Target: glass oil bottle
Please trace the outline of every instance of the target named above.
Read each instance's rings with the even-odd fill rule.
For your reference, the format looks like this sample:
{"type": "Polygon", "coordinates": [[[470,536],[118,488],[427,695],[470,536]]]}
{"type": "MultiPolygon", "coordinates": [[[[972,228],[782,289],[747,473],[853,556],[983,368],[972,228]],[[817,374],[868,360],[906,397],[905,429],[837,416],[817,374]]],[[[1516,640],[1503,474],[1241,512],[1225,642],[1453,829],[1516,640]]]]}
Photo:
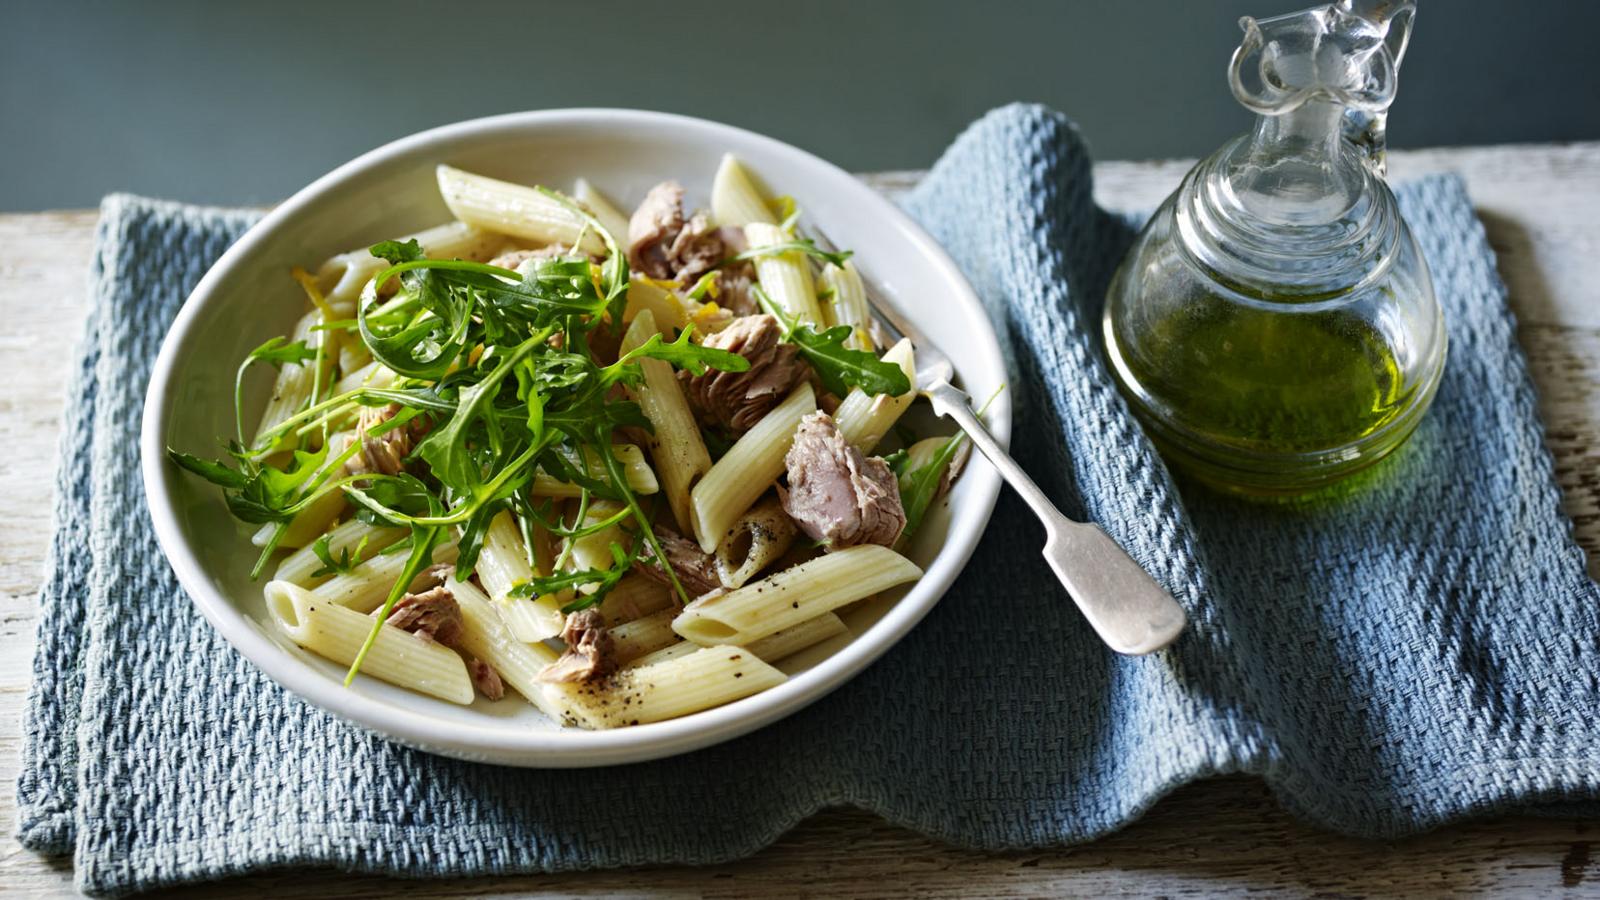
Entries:
{"type": "Polygon", "coordinates": [[[1217,487],[1252,494],[1288,494],[1309,491],[1369,466],[1403,444],[1431,403],[1447,355],[1444,324],[1425,262],[1383,178],[1385,122],[1416,7],[1408,1],[1345,0],[1331,5],[1264,20],[1241,19],[1245,36],[1228,69],[1234,97],[1259,116],[1255,127],[1195,166],[1142,232],[1111,283],[1103,322],[1105,345],[1115,375],[1137,416],[1169,461],[1217,487]]]}

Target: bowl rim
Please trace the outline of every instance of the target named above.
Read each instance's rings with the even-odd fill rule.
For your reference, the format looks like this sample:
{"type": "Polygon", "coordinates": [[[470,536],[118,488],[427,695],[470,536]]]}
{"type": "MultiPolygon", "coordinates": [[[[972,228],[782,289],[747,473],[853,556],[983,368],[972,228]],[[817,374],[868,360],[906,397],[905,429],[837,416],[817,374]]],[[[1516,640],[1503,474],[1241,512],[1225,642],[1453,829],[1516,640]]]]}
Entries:
{"type": "MultiPolygon", "coordinates": [[[[202,308],[216,301],[218,288],[277,228],[328,193],[384,165],[441,145],[560,126],[583,125],[673,127],[734,138],[839,182],[868,217],[886,219],[937,266],[939,279],[951,286],[955,303],[975,313],[984,326],[973,342],[984,363],[1009,373],[991,322],[971,285],[943,248],[900,208],[839,167],[790,144],[735,126],[680,114],[618,108],[575,108],[515,112],[446,124],[391,141],[331,170],[274,208],[217,259],[183,303],[161,345],[145,395],[140,437],[141,467],[147,503],[159,544],[181,584],[207,621],[233,647],[270,678],[304,700],[358,726],[405,745],[458,758],[532,767],[587,767],[656,759],[719,743],[760,728],[813,703],[860,672],[901,639],[936,604],[968,562],[991,518],[1001,482],[991,466],[972,466],[964,477],[971,482],[964,508],[982,507],[971,531],[952,554],[948,540],[911,590],[849,644],[774,688],[717,708],[666,721],[603,731],[537,727],[515,735],[501,727],[438,719],[424,711],[404,709],[345,690],[274,642],[214,585],[184,536],[172,499],[177,472],[166,463],[165,438],[173,416],[172,391],[176,364],[195,337],[193,328],[202,308]]],[[[1008,392],[1001,391],[986,413],[992,432],[1003,447],[1009,444],[1012,409],[1008,392]]]]}

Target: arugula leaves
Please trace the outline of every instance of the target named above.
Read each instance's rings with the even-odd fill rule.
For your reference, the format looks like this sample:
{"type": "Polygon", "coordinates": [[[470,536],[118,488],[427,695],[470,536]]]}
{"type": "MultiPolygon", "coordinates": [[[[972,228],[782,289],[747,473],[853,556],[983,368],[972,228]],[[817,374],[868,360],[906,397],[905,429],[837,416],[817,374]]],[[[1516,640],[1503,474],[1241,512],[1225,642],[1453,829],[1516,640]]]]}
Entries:
{"type": "Polygon", "coordinates": [[[245,442],[242,412],[242,400],[243,380],[246,372],[255,362],[268,362],[277,370],[284,364],[300,364],[318,357],[320,351],[311,348],[303,341],[290,342],[285,336],[275,336],[251,351],[236,370],[234,384],[236,434],[239,444],[245,442]]]}
{"type": "Polygon", "coordinates": [[[330,548],[329,535],[323,534],[312,546],[312,551],[322,565],[311,573],[312,578],[326,575],[349,574],[362,560],[362,554],[370,537],[364,534],[354,548],[346,547],[342,549],[342,555],[336,558],[330,548]]]}
{"type": "Polygon", "coordinates": [[[303,341],[289,342],[285,336],[277,336],[270,339],[250,352],[247,357],[247,361],[264,361],[273,364],[275,368],[287,363],[303,363],[316,357],[318,351],[311,348],[303,341]]]}
{"type": "Polygon", "coordinates": [[[942,481],[953,459],[967,438],[964,432],[958,432],[945,441],[923,465],[911,467],[912,457],[903,450],[886,459],[897,474],[902,504],[907,520],[899,540],[907,540],[919,527],[938,492],[942,481]]]}
{"type": "Polygon", "coordinates": [[[652,358],[666,361],[696,376],[704,374],[710,367],[727,372],[743,372],[750,368],[750,361],[739,354],[694,343],[690,341],[693,331],[693,325],[688,323],[673,342],[665,342],[660,334],[651,335],[643,344],[620,357],[616,363],[606,369],[608,373],[614,370],[620,372],[621,368],[639,358],[652,358]]]}
{"type": "Polygon", "coordinates": [[[808,325],[799,324],[757,285],[753,285],[752,293],[763,310],[777,318],[784,339],[796,345],[828,390],[842,397],[854,386],[871,395],[901,395],[911,390],[911,384],[903,369],[897,364],[881,360],[872,352],[847,348],[844,343],[851,335],[851,326],[840,325],[817,332],[808,325]]]}
{"type": "Polygon", "coordinates": [[[302,489],[321,467],[326,458],[327,447],[315,452],[295,451],[283,469],[253,464],[237,445],[232,444],[233,452],[241,461],[241,468],[236,470],[214,461],[209,461],[168,448],[168,457],[182,468],[226,489],[225,500],[234,517],[251,524],[290,521],[299,510],[298,500],[303,496],[302,489]]]}
{"type": "Polygon", "coordinates": [[[556,573],[550,576],[533,578],[512,588],[510,596],[521,598],[537,597],[569,590],[577,593],[576,599],[560,607],[562,612],[570,613],[601,604],[605,597],[631,569],[636,554],[623,549],[620,544],[613,542],[610,547],[614,565],[607,569],[588,569],[556,573]],[[578,588],[594,585],[591,592],[578,592],[578,588]]]}
{"type": "MultiPolygon", "coordinates": [[[[168,450],[173,463],[223,489],[229,510],[242,521],[276,525],[273,539],[257,564],[258,575],[288,524],[319,497],[342,491],[362,521],[410,529],[410,536],[385,552],[406,553],[406,562],[375,621],[367,642],[349,670],[354,677],[387,616],[443,540],[457,541],[456,577],[471,576],[491,518],[510,507],[525,524],[540,520],[527,492],[534,475],[541,469],[624,507],[603,522],[550,528],[571,540],[604,527],[623,526],[632,538],[612,546],[614,568],[552,574],[519,587],[524,595],[583,588],[568,609],[595,604],[628,572],[637,554],[663,555],[647,515],[610,448],[615,430],[625,427],[652,428],[639,406],[615,388],[641,381],[640,360],[657,358],[692,374],[749,369],[743,356],[697,344],[689,327],[671,341],[657,335],[609,364],[597,361],[594,348],[615,347],[630,281],[626,253],[593,216],[563,195],[539,189],[583,222],[583,235],[599,235],[607,254],[598,264],[581,251],[539,260],[516,270],[460,259],[428,259],[417,240],[380,242],[370,248],[387,266],[373,281],[392,297],[363,299],[351,321],[336,321],[325,308],[320,343],[276,338],[251,351],[238,372],[235,388],[237,437],[218,460],[168,450]],[[317,388],[303,405],[248,445],[243,428],[242,379],[249,364],[316,365],[321,376],[341,328],[356,332],[375,360],[399,376],[389,386],[331,393],[317,388]],[[344,471],[344,464],[374,438],[404,444],[405,459],[426,464],[398,474],[344,471]],[[397,406],[335,454],[328,435],[354,427],[364,407],[397,406]]],[[[836,356],[834,333],[803,330],[794,337],[835,372],[834,383],[909,389],[898,367],[876,365],[870,354],[836,356]]],[[[347,572],[361,561],[364,547],[334,549],[325,537],[312,545],[323,575],[347,572]]],[[[820,253],[807,241],[761,251],[820,253]]],[[[714,296],[716,278],[709,276],[695,287],[714,296]]],[[[668,569],[680,598],[689,599],[668,569]]]]}

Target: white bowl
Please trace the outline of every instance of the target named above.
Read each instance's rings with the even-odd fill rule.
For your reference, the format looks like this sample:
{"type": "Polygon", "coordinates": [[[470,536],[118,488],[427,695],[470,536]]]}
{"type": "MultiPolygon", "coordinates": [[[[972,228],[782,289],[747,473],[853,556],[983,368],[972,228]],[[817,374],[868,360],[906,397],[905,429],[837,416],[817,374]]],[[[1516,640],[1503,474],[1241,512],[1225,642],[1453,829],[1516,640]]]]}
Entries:
{"type": "MultiPolygon", "coordinates": [[[[901,211],[844,171],[792,146],[730,126],[675,115],[627,110],[584,109],[524,113],[474,120],[426,131],[371,151],[316,181],[274,210],[225,253],[188,298],[163,344],[148,391],[142,431],[143,475],[156,533],[178,577],[206,618],[230,643],[277,682],[327,711],[403,744],[450,756],[522,766],[594,766],[653,759],[703,747],[759,728],[814,701],[872,663],[931,609],[971,555],[994,507],[1000,479],[988,465],[975,465],[959,479],[948,509],[933,514],[909,553],[927,572],[909,590],[859,611],[851,620],[855,637],[786,664],[791,680],[765,693],[676,720],[597,733],[561,728],[515,696],[460,708],[362,677],[349,689],[342,685],[343,668],[298,649],[267,624],[260,583],[247,577],[255,553],[244,526],[229,517],[217,489],[179,471],[165,459],[165,448],[218,456],[218,436],[233,432],[231,373],[247,352],[271,335],[286,333],[303,308],[304,298],[287,274],[293,265],[313,267],[332,254],[441,223],[449,218],[435,186],[434,169],[440,162],[508,180],[566,188],[584,176],[630,210],[659,179],[676,178],[685,184],[692,203],[707,204],[711,177],[722,154],[734,152],[768,183],[797,199],[805,215],[840,246],[854,249],[859,267],[951,357],[973,396],[990,397],[1006,379],[996,335],[970,286],[939,246],[901,211]]],[[[1002,393],[987,415],[998,438],[1009,435],[1010,406],[1002,393]]],[[[259,372],[249,395],[255,411],[264,403],[267,376],[259,372]]]]}

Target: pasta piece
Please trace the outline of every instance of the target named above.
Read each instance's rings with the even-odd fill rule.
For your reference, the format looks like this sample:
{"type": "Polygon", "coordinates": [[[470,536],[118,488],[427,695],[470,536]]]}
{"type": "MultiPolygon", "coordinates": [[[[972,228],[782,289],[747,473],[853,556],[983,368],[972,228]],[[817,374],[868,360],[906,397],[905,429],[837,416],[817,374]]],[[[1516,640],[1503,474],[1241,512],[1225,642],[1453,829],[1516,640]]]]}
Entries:
{"type": "Polygon", "coordinates": [[[334,385],[334,394],[340,394],[363,387],[378,389],[386,389],[393,385],[398,376],[394,371],[375,360],[359,368],[348,372],[334,385]]]}
{"type": "Polygon", "coordinates": [[[738,588],[784,555],[792,545],[796,532],[793,522],[784,511],[777,497],[772,496],[757,503],[735,522],[727,535],[716,545],[715,558],[719,579],[726,588],[738,588]]]}
{"type": "Polygon", "coordinates": [[[339,349],[337,363],[337,369],[340,374],[340,382],[351,373],[364,370],[373,364],[373,359],[367,345],[358,337],[347,336],[339,341],[339,349]]]}
{"type": "Polygon", "coordinates": [[[623,316],[624,323],[632,323],[641,312],[647,311],[653,314],[657,328],[667,327],[676,330],[681,330],[689,320],[688,312],[678,295],[642,277],[635,277],[630,280],[627,295],[627,301],[623,316]]]}
{"type": "MultiPolygon", "coordinates": [[[[811,646],[848,632],[848,628],[835,613],[828,613],[748,644],[747,649],[767,663],[775,663],[811,646]]],[[[624,667],[633,668],[651,665],[680,657],[699,650],[700,646],[692,642],[681,640],[626,662],[624,667]]]]}
{"type": "Polygon", "coordinates": [[[886,589],[919,578],[922,570],[909,560],[884,546],[866,544],[837,550],[776,573],[760,581],[717,596],[709,596],[689,604],[673,622],[673,629],[686,639],[705,645],[750,643],[886,589]]]}
{"type": "Polygon", "coordinates": [[[623,214],[610,199],[595,188],[587,179],[578,178],[574,187],[574,198],[586,207],[620,245],[626,244],[629,230],[629,217],[623,214]]]}
{"type": "MultiPolygon", "coordinates": [[[[644,458],[644,452],[634,444],[614,444],[612,450],[624,473],[624,477],[634,493],[642,495],[654,494],[661,489],[655,473],[644,458]]],[[[578,485],[560,480],[542,470],[537,471],[530,487],[531,493],[536,496],[571,498],[580,496],[582,488],[578,485]]],[[[604,477],[604,465],[598,452],[593,448],[585,447],[583,453],[584,465],[578,466],[578,454],[567,451],[562,452],[574,467],[598,477],[604,477]]]]}
{"type": "Polygon", "coordinates": [[[766,662],[775,663],[801,650],[848,632],[848,627],[836,614],[829,612],[781,630],[746,645],[747,649],[766,662]]]}
{"type": "MultiPolygon", "coordinates": [[[[312,359],[302,363],[284,363],[279,367],[271,396],[259,420],[253,445],[259,445],[263,434],[297,413],[310,400],[317,373],[317,359],[312,359]]],[[[297,322],[289,341],[304,341],[307,348],[316,349],[326,338],[327,332],[312,329],[322,321],[322,312],[312,309],[297,322]]],[[[322,362],[322,384],[326,387],[332,373],[332,360],[324,358],[322,362]]],[[[273,449],[281,450],[294,446],[294,436],[290,434],[281,438],[273,445],[273,449]]]]}
{"type": "MultiPolygon", "coordinates": [[[[305,548],[319,538],[345,509],[347,502],[343,492],[335,490],[324,494],[294,517],[278,539],[277,546],[283,549],[305,548]]],[[[335,432],[327,438],[328,453],[322,468],[323,473],[338,459],[355,437],[354,431],[335,432]]],[[[266,547],[278,530],[278,523],[268,522],[260,526],[250,540],[256,547],[266,547]]]]}
{"type": "Polygon", "coordinates": [[[549,685],[549,692],[559,697],[576,723],[591,728],[607,728],[647,723],[674,718],[729,703],[783,683],[787,676],[742,648],[723,646],[704,649],[646,667],[626,668],[604,681],[549,685]]]}
{"type": "Polygon", "coordinates": [[[667,607],[673,603],[670,587],[639,573],[633,573],[623,577],[605,597],[598,608],[607,625],[614,626],[637,619],[667,607]]]}
{"type": "MultiPolygon", "coordinates": [[[[334,490],[320,496],[291,520],[276,544],[281,549],[303,548],[311,544],[326,531],[329,525],[345,510],[347,503],[342,491],[334,490]]],[[[251,539],[254,546],[265,547],[278,527],[270,522],[261,526],[251,539]]]]}
{"type": "MultiPolygon", "coordinates": [[[[772,300],[800,323],[819,327],[824,321],[809,264],[799,251],[790,251],[781,254],[757,257],[754,261],[757,276],[762,288],[772,300]]],[[[753,223],[745,226],[744,232],[752,251],[792,241],[792,235],[775,225],[753,223]]]]}
{"type": "Polygon", "coordinates": [[[680,641],[679,637],[672,629],[672,621],[678,611],[674,608],[667,608],[646,616],[612,627],[609,631],[614,644],[616,659],[623,663],[680,641]]]}
{"type": "MultiPolygon", "coordinates": [[[[318,282],[325,288],[326,299],[338,313],[353,315],[357,299],[371,279],[390,265],[387,261],[373,256],[367,246],[331,257],[317,273],[318,282]]],[[[499,237],[456,220],[409,236],[399,241],[417,240],[425,255],[431,258],[451,259],[456,258],[483,261],[490,259],[503,240],[499,237]]]]}
{"type": "MultiPolygon", "coordinates": [[[[366,613],[382,605],[405,566],[409,553],[400,549],[385,553],[381,553],[355,567],[351,572],[338,574],[311,590],[318,599],[366,613]]],[[[457,559],[458,547],[452,542],[434,547],[433,564],[452,563],[457,559]]],[[[411,587],[416,586],[426,575],[419,575],[411,587]]]]}
{"type": "Polygon", "coordinates": [[[877,352],[871,336],[870,315],[864,284],[853,262],[846,260],[843,267],[827,264],[822,273],[823,284],[832,297],[823,309],[828,326],[845,325],[852,327],[851,335],[845,342],[847,348],[877,352]]]}
{"type": "Polygon", "coordinates": [[[590,253],[602,253],[606,250],[600,236],[579,216],[555,200],[533,188],[478,175],[441,164],[436,170],[439,189],[446,204],[457,218],[477,227],[543,244],[560,244],[590,253]]]}
{"type": "Polygon", "coordinates": [[[671,660],[699,651],[702,647],[692,642],[680,640],[669,645],[634,659],[624,664],[623,668],[637,668],[671,660]]]}
{"type": "MultiPolygon", "coordinates": [[[[362,664],[360,673],[457,704],[470,704],[475,692],[462,657],[450,649],[385,623],[362,664]]],[[[272,581],[265,587],[266,607],[280,630],[299,646],[341,665],[351,666],[371,632],[373,618],[350,608],[322,601],[313,592],[288,582],[272,581]]]]}
{"type": "Polygon", "coordinates": [[[450,578],[444,585],[455,600],[462,616],[461,650],[487,664],[530,703],[552,718],[559,721],[564,710],[547,696],[545,683],[538,678],[542,670],[558,658],[558,652],[541,643],[528,643],[516,639],[501,620],[488,597],[471,584],[450,578]]]}
{"type": "MultiPolygon", "coordinates": [[[[598,531],[564,542],[571,545],[568,551],[568,570],[581,571],[586,569],[603,570],[612,568],[615,564],[610,547],[613,542],[627,546],[627,538],[619,524],[613,524],[598,531]]],[[[591,503],[580,525],[592,525],[611,517],[623,509],[621,504],[606,500],[598,500],[591,503]]]]}
{"type": "Polygon", "coordinates": [[[529,582],[536,574],[528,559],[528,549],[515,520],[509,511],[501,511],[494,516],[486,528],[475,571],[486,593],[504,621],[511,634],[519,641],[538,642],[559,635],[564,624],[564,615],[559,611],[564,599],[552,593],[534,598],[510,596],[511,591],[519,585],[529,582]]]}
{"type": "Polygon", "coordinates": [[[816,410],[815,396],[809,383],[803,383],[736,442],[694,486],[691,493],[691,515],[694,533],[703,550],[710,553],[726,538],[736,522],[785,470],[784,460],[801,419],[816,410]]]}
{"type": "MultiPolygon", "coordinates": [[[[692,519],[691,492],[697,480],[712,468],[710,456],[682,389],[670,364],[662,360],[645,358],[637,361],[644,376],[641,382],[628,387],[629,396],[636,401],[654,428],[651,451],[669,507],[680,529],[687,530],[692,519]]],[[[649,310],[641,310],[625,334],[621,346],[622,353],[637,348],[658,332],[655,318],[649,310]]]]}
{"type": "Polygon", "coordinates": [[[834,413],[834,419],[839,431],[845,440],[863,452],[870,454],[916,398],[913,347],[908,339],[903,339],[885,353],[882,359],[899,365],[913,386],[912,390],[899,396],[881,395],[871,396],[857,388],[852,389],[834,413]]]}
{"type": "MultiPolygon", "coordinates": [[[[353,519],[337,526],[326,533],[328,549],[332,558],[342,560],[347,553],[352,560],[365,560],[404,537],[408,532],[404,529],[372,525],[353,519]],[[362,547],[359,556],[356,547],[362,547]]],[[[309,588],[326,582],[335,573],[312,574],[324,566],[309,544],[292,553],[280,562],[273,576],[275,580],[285,581],[309,588]]]]}
{"type": "Polygon", "coordinates": [[[738,159],[731,154],[725,154],[715,175],[711,195],[712,215],[718,225],[745,226],[751,223],[777,224],[777,220],[750,174],[738,159]]]}

